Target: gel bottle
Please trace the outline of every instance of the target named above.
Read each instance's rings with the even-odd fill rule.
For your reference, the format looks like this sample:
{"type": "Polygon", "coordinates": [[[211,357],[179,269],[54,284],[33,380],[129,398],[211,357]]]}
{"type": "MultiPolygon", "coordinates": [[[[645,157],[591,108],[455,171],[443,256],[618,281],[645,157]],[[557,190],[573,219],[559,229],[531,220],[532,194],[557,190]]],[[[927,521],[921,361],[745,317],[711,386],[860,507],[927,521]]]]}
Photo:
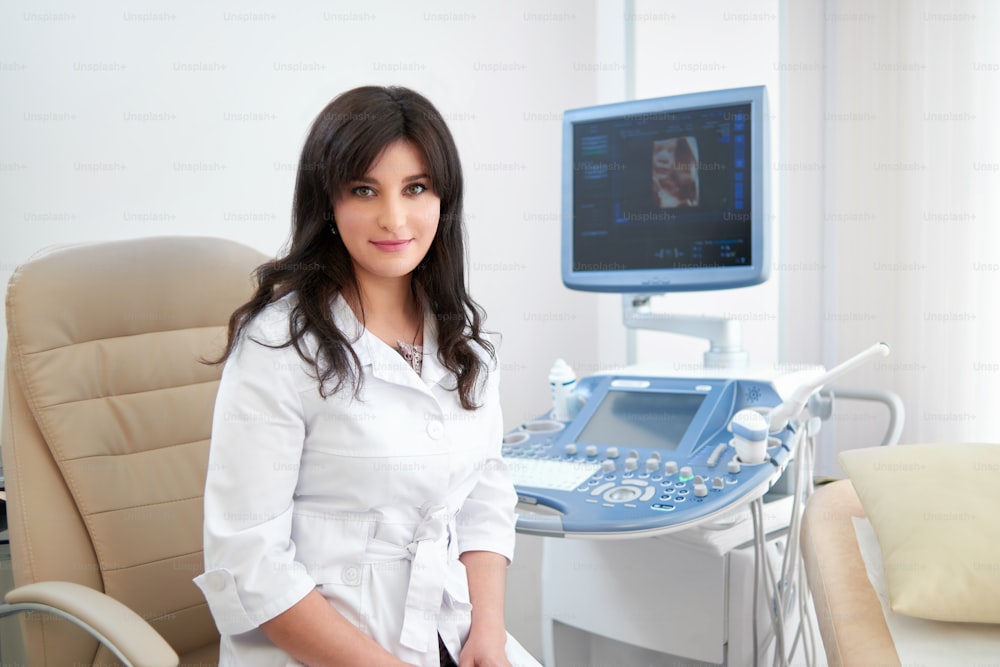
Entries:
{"type": "Polygon", "coordinates": [[[556,360],[549,374],[549,381],[553,402],[552,417],[557,420],[564,421],[570,421],[575,417],[579,406],[578,401],[574,393],[577,379],[574,370],[561,358],[556,360]]]}

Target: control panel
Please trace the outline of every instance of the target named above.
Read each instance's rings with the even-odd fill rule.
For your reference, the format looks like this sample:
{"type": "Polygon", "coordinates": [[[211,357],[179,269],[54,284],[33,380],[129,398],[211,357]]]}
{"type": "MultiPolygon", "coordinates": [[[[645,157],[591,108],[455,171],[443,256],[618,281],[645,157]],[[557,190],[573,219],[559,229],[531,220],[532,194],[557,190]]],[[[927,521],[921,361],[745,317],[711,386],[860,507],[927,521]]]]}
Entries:
{"type": "Polygon", "coordinates": [[[788,427],[767,437],[763,461],[749,464],[738,457],[729,424],[735,414],[749,408],[765,414],[782,401],[771,382],[758,380],[678,378],[600,375],[580,379],[575,391],[581,405],[578,414],[569,421],[553,419],[548,412],[504,435],[503,457],[515,483],[521,505],[540,509],[518,514],[518,532],[548,536],[639,537],[684,529],[764,494],[784,470],[790,457],[794,434],[788,427]]]}

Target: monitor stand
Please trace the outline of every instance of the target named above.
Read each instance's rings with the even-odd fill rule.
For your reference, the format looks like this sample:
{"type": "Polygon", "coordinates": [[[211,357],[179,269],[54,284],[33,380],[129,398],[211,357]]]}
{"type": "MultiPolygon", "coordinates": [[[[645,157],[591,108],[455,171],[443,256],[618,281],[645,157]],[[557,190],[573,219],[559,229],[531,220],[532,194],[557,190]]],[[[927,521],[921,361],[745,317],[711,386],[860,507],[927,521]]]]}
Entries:
{"type": "Polygon", "coordinates": [[[653,312],[650,305],[651,294],[626,294],[622,296],[623,322],[627,328],[659,331],[703,338],[709,341],[710,347],[704,354],[704,367],[708,369],[742,369],[748,366],[748,354],[742,349],[742,330],[740,321],[720,317],[701,315],[679,315],[653,312]]]}

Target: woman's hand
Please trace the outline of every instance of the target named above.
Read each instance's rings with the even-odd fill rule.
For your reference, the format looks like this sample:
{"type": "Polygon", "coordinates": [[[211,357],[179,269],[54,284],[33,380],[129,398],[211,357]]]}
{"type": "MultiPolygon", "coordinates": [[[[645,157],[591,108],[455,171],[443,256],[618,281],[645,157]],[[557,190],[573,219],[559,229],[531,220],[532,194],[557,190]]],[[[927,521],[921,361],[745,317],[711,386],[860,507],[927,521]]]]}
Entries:
{"type": "Polygon", "coordinates": [[[458,667],[512,667],[505,654],[506,634],[501,627],[500,633],[494,632],[489,633],[472,631],[462,649],[458,667]]]}
{"type": "Polygon", "coordinates": [[[507,636],[504,623],[504,599],[506,570],[509,563],[503,555],[485,551],[468,551],[461,554],[460,559],[465,567],[469,586],[470,601],[472,606],[470,631],[460,656],[459,667],[511,667],[505,652],[507,636]]]}

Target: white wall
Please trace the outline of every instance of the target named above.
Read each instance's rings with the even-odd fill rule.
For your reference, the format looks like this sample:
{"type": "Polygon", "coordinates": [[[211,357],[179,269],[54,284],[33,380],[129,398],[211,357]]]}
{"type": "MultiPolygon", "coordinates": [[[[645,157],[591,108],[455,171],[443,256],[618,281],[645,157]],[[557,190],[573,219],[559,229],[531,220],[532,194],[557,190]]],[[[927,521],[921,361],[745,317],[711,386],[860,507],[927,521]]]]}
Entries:
{"type": "Polygon", "coordinates": [[[408,85],[427,94],[446,116],[459,144],[467,176],[467,224],[470,240],[470,281],[475,297],[489,310],[489,327],[504,333],[505,383],[519,389],[504,394],[510,426],[536,415],[545,406],[547,368],[556,354],[582,358],[592,347],[593,309],[587,297],[562,288],[558,272],[559,117],[564,108],[594,103],[594,12],[573,2],[482,4],[443,2],[432,6],[382,1],[360,7],[318,2],[298,3],[287,8],[268,3],[167,3],[141,6],[110,2],[87,10],[68,0],[48,3],[11,2],[0,8],[0,84],[5,102],[0,110],[0,190],[5,212],[0,250],[0,282],[35,251],[49,245],[163,234],[216,235],[235,239],[274,254],[286,239],[295,164],[309,122],[328,100],[345,89],[367,83],[408,85]]]}
{"type": "MultiPolygon", "coordinates": [[[[567,291],[558,278],[561,111],[596,103],[595,7],[572,0],[422,3],[241,2],[81,3],[63,0],[41,3],[13,0],[0,6],[0,191],[4,217],[0,227],[0,283],[5,287],[14,268],[45,246],[167,234],[210,235],[234,239],[274,255],[286,240],[295,165],[309,122],[335,94],[367,83],[408,85],[426,94],[443,113],[456,137],[467,176],[466,206],[472,294],[488,310],[488,327],[502,333],[503,403],[508,429],[543,412],[548,406],[547,370],[557,355],[583,362],[597,349],[597,303],[588,295],[567,291]]],[[[511,572],[510,629],[539,656],[538,564],[540,540],[520,538],[518,561],[511,572]]]]}
{"type": "MultiPolygon", "coordinates": [[[[786,320],[803,313],[803,334],[820,340],[821,359],[828,367],[881,339],[891,344],[892,356],[852,372],[834,387],[888,389],[902,397],[907,414],[901,442],[997,441],[1000,418],[995,406],[1000,389],[1000,361],[995,342],[1000,334],[996,297],[1000,283],[1000,265],[996,261],[1000,138],[995,119],[1000,96],[1000,44],[996,39],[1000,7],[988,0],[889,0],[875,4],[858,0],[816,0],[806,3],[785,1],[783,48],[791,66],[785,81],[790,123],[786,153],[789,164],[804,166],[782,192],[787,206],[806,227],[797,229],[792,249],[816,270],[803,271],[786,301],[786,320]]],[[[826,430],[818,458],[818,473],[843,477],[835,455],[841,450],[878,444],[886,426],[885,410],[843,401],[826,430]]],[[[812,343],[788,339],[802,352],[812,343]]]]}
{"type": "MultiPolygon", "coordinates": [[[[708,90],[761,85],[767,86],[773,126],[771,133],[771,156],[779,156],[778,109],[780,98],[778,70],[779,20],[776,0],[709,0],[697,3],[665,3],[654,0],[636,0],[630,21],[634,28],[634,97],[640,99],[708,90]]],[[[778,218],[777,198],[771,208],[773,236],[771,278],[761,285],[741,289],[694,293],[673,294],[654,300],[654,307],[665,313],[723,315],[742,322],[744,349],[749,353],[751,365],[769,367],[779,362],[778,296],[783,274],[781,262],[777,253],[782,221],[778,218]]],[[[641,332],[637,336],[637,362],[662,364],[682,371],[700,365],[708,343],[703,340],[674,334],[641,332]]],[[[772,173],[772,192],[777,192],[779,172],[772,173]]]]}

